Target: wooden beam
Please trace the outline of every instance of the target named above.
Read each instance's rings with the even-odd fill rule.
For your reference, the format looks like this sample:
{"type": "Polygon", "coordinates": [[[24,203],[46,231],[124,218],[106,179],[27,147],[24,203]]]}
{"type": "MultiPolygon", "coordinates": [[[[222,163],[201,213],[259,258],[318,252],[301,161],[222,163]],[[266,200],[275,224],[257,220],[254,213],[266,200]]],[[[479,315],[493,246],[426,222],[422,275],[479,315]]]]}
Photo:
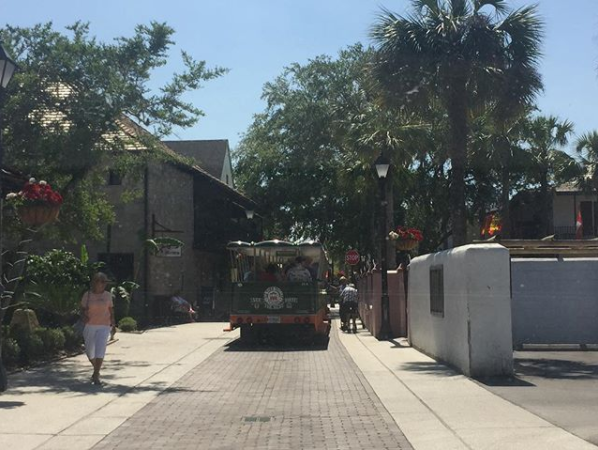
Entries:
{"type": "Polygon", "coordinates": [[[474,241],[474,244],[496,243],[508,248],[545,248],[549,249],[556,248],[591,248],[598,249],[598,240],[590,239],[592,240],[558,240],[552,241],[508,239],[510,240],[498,240],[490,242],[484,241],[474,241]]]}
{"type": "Polygon", "coordinates": [[[509,248],[510,256],[549,256],[553,255],[555,256],[578,257],[598,257],[598,248],[509,248]]]}

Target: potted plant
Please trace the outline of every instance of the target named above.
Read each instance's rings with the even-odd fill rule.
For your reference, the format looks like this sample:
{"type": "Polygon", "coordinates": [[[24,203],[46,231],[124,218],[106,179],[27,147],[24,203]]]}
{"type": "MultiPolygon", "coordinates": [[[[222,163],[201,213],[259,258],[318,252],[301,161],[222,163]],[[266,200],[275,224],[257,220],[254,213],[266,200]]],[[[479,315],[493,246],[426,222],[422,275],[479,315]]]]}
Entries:
{"type": "Polygon", "coordinates": [[[389,233],[389,238],[394,241],[397,249],[400,250],[407,251],[411,250],[417,246],[419,242],[423,240],[423,236],[420,230],[414,228],[410,228],[399,226],[396,230],[389,233]]]}
{"type": "Polygon", "coordinates": [[[19,193],[9,193],[6,197],[7,202],[16,208],[17,214],[23,223],[30,226],[39,226],[54,221],[58,216],[61,205],[63,201],[62,197],[58,192],[54,191],[48,183],[42,180],[38,182],[32,177],[19,193]]]}

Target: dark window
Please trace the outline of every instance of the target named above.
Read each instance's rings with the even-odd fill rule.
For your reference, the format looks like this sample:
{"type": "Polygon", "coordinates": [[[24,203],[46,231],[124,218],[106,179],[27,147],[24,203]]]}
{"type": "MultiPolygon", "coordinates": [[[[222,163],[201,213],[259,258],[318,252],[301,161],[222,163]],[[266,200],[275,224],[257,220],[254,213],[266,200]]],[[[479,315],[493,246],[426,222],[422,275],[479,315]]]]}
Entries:
{"type": "Polygon", "coordinates": [[[122,178],[121,174],[117,171],[112,169],[109,170],[108,184],[111,185],[121,185],[122,183],[122,178]]]}
{"type": "Polygon", "coordinates": [[[443,317],[444,315],[444,294],[443,271],[443,265],[430,266],[430,309],[431,313],[439,315],[443,317]]]}
{"type": "Polygon", "coordinates": [[[226,183],[228,186],[229,182],[229,176],[227,173],[226,178],[226,183]]]}
{"type": "Polygon", "coordinates": [[[133,281],[134,275],[134,257],[133,253],[98,253],[98,260],[105,263],[105,266],[100,270],[106,273],[110,278],[118,283],[124,281],[133,281]]]}

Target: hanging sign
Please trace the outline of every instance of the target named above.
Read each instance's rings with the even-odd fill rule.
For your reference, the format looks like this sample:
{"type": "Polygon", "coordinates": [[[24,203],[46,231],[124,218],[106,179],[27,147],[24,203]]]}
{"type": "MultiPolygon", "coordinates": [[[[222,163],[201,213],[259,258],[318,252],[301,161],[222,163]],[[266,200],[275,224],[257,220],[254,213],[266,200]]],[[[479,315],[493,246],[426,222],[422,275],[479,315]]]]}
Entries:
{"type": "Polygon", "coordinates": [[[162,257],[181,257],[182,255],[182,247],[180,246],[161,246],[159,252],[158,250],[157,256],[162,257]]]}

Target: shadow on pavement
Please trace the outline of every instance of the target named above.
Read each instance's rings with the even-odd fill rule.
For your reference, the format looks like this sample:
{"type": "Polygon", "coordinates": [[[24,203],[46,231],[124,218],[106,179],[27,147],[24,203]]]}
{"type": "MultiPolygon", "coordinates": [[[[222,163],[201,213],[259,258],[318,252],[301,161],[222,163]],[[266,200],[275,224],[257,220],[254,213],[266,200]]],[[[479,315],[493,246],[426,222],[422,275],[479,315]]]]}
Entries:
{"type": "Polygon", "coordinates": [[[418,362],[413,362],[405,363],[401,364],[401,369],[411,371],[435,375],[442,377],[451,377],[455,376],[460,375],[457,371],[441,363],[434,361],[422,361],[418,362]]]}
{"type": "Polygon", "coordinates": [[[512,377],[503,377],[479,377],[474,379],[484,385],[490,387],[535,387],[536,385],[517,377],[517,376],[512,377]]]}
{"type": "Polygon", "coordinates": [[[598,364],[586,363],[579,361],[575,361],[562,359],[534,358],[517,358],[515,361],[515,372],[521,375],[553,379],[594,379],[598,380],[598,364]]]}
{"type": "Polygon", "coordinates": [[[26,404],[24,402],[14,401],[0,401],[0,409],[12,409],[18,407],[23,406],[26,404]]]}
{"type": "Polygon", "coordinates": [[[329,339],[313,342],[315,343],[298,343],[296,339],[289,338],[288,340],[282,340],[274,341],[270,340],[254,343],[248,343],[244,342],[240,339],[235,340],[225,346],[224,351],[227,352],[233,352],[237,351],[242,352],[286,352],[309,351],[320,351],[328,349],[329,339]]]}
{"type": "MultiPolygon", "coordinates": [[[[169,384],[160,382],[146,382],[141,386],[135,386],[122,384],[126,379],[124,372],[119,368],[145,367],[149,364],[133,361],[111,360],[106,363],[107,370],[102,375],[102,386],[96,386],[91,383],[91,376],[92,370],[91,365],[82,367],[80,363],[67,360],[57,364],[52,364],[27,371],[19,372],[9,376],[9,393],[13,395],[37,393],[59,393],[70,392],[84,395],[104,393],[112,393],[120,395],[128,393],[134,394],[140,392],[160,392],[165,390],[169,384]]],[[[175,388],[170,388],[169,391],[182,390],[175,388]]]]}

